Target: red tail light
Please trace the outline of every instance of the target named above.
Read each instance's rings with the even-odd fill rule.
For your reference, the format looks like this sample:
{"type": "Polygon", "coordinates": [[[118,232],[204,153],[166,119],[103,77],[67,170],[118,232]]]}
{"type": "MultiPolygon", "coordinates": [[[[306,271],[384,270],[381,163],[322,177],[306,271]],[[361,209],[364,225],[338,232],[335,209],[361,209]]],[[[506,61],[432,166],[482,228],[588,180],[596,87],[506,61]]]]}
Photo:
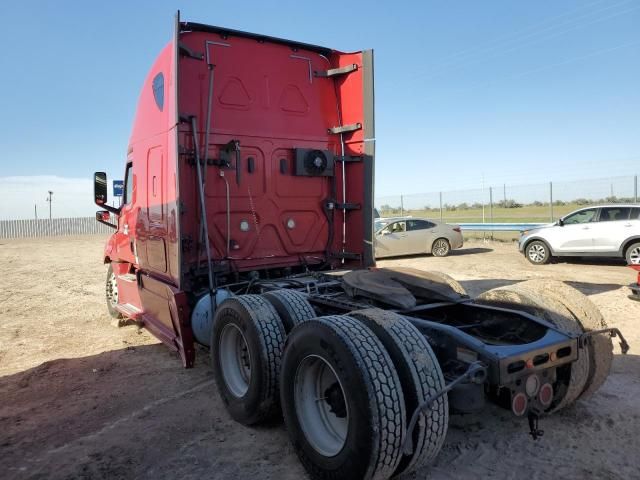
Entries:
{"type": "Polygon", "coordinates": [[[454,227],[453,229],[454,231],[459,233],[461,232],[461,228],[459,227],[454,227]]]}
{"type": "Polygon", "coordinates": [[[540,389],[538,396],[539,401],[543,406],[547,407],[550,405],[553,398],[553,388],[551,384],[545,382],[540,389]]]}
{"type": "Polygon", "coordinates": [[[528,403],[527,399],[524,393],[520,392],[513,396],[512,401],[512,412],[517,416],[521,416],[525,413],[527,409],[528,403]]]}

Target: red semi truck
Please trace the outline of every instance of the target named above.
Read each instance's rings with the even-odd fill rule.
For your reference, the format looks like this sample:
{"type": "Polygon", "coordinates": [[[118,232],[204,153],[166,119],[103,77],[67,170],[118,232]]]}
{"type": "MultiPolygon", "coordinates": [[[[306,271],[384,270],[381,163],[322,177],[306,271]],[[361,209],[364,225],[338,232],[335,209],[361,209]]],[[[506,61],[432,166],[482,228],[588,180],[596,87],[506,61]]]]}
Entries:
{"type": "Polygon", "coordinates": [[[562,283],[532,281],[493,290],[471,300],[459,283],[443,273],[397,268],[376,268],[373,256],[374,102],[372,50],[346,54],[329,48],[179,20],[177,14],[173,39],[159,54],[143,86],[127,154],[123,205],[116,209],[107,204],[107,175],[95,173],[95,202],[103,208],[96,219],[115,228],[105,248],[107,306],[112,317],[137,321],[179,354],[185,367],[193,367],[197,343],[208,349],[219,392],[232,418],[248,426],[282,414],[295,450],[312,478],[385,478],[422,468],[435,458],[445,440],[449,413],[478,412],[488,399],[527,419],[531,436],[539,438],[538,419],[593,393],[605,380],[612,361],[612,337],[619,336],[623,353],[629,348],[617,329],[609,328],[588,298],[562,283]]]}

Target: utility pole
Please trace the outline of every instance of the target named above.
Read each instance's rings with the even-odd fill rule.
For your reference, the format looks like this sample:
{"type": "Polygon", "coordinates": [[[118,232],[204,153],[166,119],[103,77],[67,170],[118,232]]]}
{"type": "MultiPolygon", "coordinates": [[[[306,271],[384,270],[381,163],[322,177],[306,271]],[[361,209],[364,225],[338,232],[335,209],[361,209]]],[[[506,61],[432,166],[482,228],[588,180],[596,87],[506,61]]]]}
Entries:
{"type": "Polygon", "coordinates": [[[49,204],[49,218],[51,221],[52,217],[52,196],[54,192],[52,191],[48,191],[49,196],[48,197],[46,200],[49,204]]]}
{"type": "Polygon", "coordinates": [[[34,208],[35,218],[36,222],[38,220],[37,209],[37,204],[34,204],[34,208]]]}
{"type": "Polygon", "coordinates": [[[549,184],[550,213],[550,220],[552,223],[554,218],[553,205],[553,184],[551,181],[549,184]]]}

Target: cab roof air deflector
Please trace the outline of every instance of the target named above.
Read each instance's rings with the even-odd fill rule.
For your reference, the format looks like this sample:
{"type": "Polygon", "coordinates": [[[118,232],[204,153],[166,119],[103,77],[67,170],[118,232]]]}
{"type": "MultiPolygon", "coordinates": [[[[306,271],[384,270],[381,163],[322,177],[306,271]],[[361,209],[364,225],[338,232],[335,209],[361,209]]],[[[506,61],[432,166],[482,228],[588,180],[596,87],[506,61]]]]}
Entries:
{"type": "Polygon", "coordinates": [[[190,22],[180,22],[180,33],[185,32],[194,32],[217,33],[224,37],[228,37],[233,36],[254,39],[260,42],[267,42],[287,45],[293,49],[301,49],[318,53],[327,56],[334,52],[332,49],[316,45],[293,41],[276,37],[269,36],[209,25],[190,22]]]}

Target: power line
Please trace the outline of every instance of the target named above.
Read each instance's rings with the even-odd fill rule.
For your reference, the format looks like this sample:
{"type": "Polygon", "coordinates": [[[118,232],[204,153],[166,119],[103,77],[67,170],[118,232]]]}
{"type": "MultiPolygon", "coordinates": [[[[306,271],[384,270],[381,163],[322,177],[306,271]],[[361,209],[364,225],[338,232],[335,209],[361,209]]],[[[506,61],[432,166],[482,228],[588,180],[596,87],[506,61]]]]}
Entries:
{"type": "MultiPolygon", "coordinates": [[[[608,2],[608,0],[599,0],[577,8],[572,9],[562,14],[548,18],[540,22],[535,23],[524,28],[508,34],[499,36],[483,44],[461,50],[450,55],[450,58],[454,58],[467,55],[469,53],[481,52],[488,47],[494,44],[498,44],[507,41],[517,40],[521,34],[528,31],[552,22],[556,20],[569,15],[577,11],[581,11],[583,7],[587,7],[608,2]]],[[[627,0],[613,6],[622,5],[630,1],[627,0]]],[[[442,66],[448,65],[446,63],[441,65],[442,66]]]]}
{"type": "MultiPolygon", "coordinates": [[[[455,62],[434,71],[429,75],[417,75],[427,81],[437,77],[441,75],[443,71],[450,69],[457,69],[472,65],[478,64],[518,50],[565,34],[576,29],[581,28],[605,21],[631,12],[640,9],[640,3],[628,9],[616,12],[607,16],[597,18],[589,22],[584,23],[580,22],[569,22],[570,27],[563,30],[546,35],[528,42],[518,44],[506,49],[494,48],[484,50],[483,55],[461,62],[455,62]],[[495,52],[493,55],[486,55],[495,52]]],[[[535,37],[539,34],[533,34],[523,37],[515,42],[516,43],[530,37],[535,37]]],[[[613,7],[609,7],[598,12],[599,13],[613,7]]],[[[618,4],[614,6],[620,6],[623,4],[618,4]]]]}
{"type": "MultiPolygon", "coordinates": [[[[562,61],[543,65],[539,67],[521,72],[496,78],[495,77],[488,81],[478,82],[467,87],[456,91],[457,95],[460,95],[477,89],[494,85],[495,83],[509,79],[511,80],[521,78],[532,74],[573,63],[582,60],[625,48],[631,47],[636,45],[640,45],[640,40],[637,41],[618,45],[590,52],[584,55],[571,57],[562,61]]],[[[428,101],[431,99],[427,98],[424,100],[428,101]]],[[[437,98],[441,98],[440,94],[437,98]]],[[[432,97],[434,100],[436,97],[432,97]]]]}

